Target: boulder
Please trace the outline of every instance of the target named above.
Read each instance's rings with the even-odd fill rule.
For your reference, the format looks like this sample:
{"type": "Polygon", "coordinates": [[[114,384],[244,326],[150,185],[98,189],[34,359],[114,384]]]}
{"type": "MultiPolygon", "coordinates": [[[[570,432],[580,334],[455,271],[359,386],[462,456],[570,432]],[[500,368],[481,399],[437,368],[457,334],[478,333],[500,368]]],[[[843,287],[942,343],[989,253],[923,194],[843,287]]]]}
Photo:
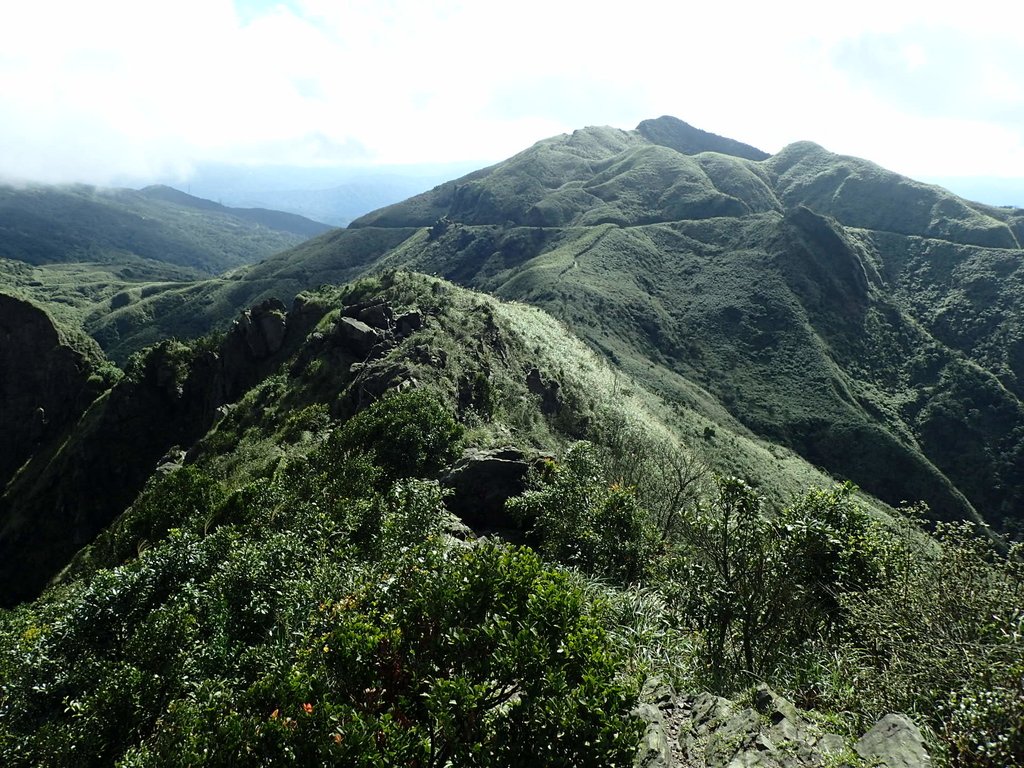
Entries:
{"type": "Polygon", "coordinates": [[[261,343],[263,356],[268,356],[277,353],[282,347],[284,342],[286,327],[286,320],[284,314],[279,311],[269,311],[254,315],[254,326],[261,343]]]}
{"type": "Polygon", "coordinates": [[[650,722],[646,728],[633,763],[636,768],[670,768],[673,764],[671,750],[667,733],[663,724],[659,722],[650,722]]]}
{"type": "Polygon", "coordinates": [[[926,768],[931,765],[930,758],[925,747],[924,740],[917,726],[902,714],[887,714],[856,742],[855,752],[871,764],[887,768],[926,768]]]}
{"type": "Polygon", "coordinates": [[[820,727],[807,718],[790,702],[762,684],[754,691],[754,708],[739,708],[731,701],[708,693],[678,696],[675,700],[675,709],[662,708],[668,715],[667,727],[670,737],[677,733],[678,759],[674,765],[696,765],[715,768],[822,768],[826,765],[846,765],[835,761],[847,749],[843,737],[822,732],[820,727]]]}
{"type": "Polygon", "coordinates": [[[521,494],[526,488],[526,480],[529,469],[538,460],[539,456],[528,456],[518,448],[507,447],[488,450],[469,449],[450,471],[440,480],[442,485],[452,491],[446,502],[449,509],[471,527],[477,530],[502,529],[514,529],[523,527],[504,508],[507,499],[521,494]]]}
{"type": "Polygon", "coordinates": [[[669,730],[671,719],[675,706],[675,693],[671,686],[657,676],[646,681],[640,693],[640,702],[631,714],[646,723],[645,730],[633,762],[634,768],[671,768],[675,763],[669,730]]]}
{"type": "Polygon", "coordinates": [[[334,336],[345,348],[359,358],[366,358],[373,348],[384,339],[384,334],[380,331],[355,318],[345,316],[339,319],[335,327],[334,336]]]}
{"type": "Polygon", "coordinates": [[[417,311],[413,311],[402,314],[395,319],[395,333],[400,338],[404,338],[419,330],[423,325],[423,317],[421,313],[417,311]]]}
{"type": "Polygon", "coordinates": [[[376,304],[364,308],[357,313],[356,318],[367,325],[385,332],[391,332],[394,326],[394,313],[390,306],[386,304],[376,304]]]}

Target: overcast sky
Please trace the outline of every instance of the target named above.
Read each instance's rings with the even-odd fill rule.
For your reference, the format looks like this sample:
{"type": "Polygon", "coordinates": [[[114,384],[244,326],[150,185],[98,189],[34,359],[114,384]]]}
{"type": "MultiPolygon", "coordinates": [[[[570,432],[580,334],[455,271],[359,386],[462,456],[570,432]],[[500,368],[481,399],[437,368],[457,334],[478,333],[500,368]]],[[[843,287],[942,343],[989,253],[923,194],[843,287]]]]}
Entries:
{"type": "Polygon", "coordinates": [[[1024,13],[1015,3],[874,2],[701,2],[620,2],[347,0],[0,0],[0,174],[34,180],[103,182],[177,174],[183,179],[198,162],[317,165],[382,164],[461,161],[494,162],[548,136],[592,124],[632,128],[642,119],[666,114],[772,152],[793,141],[809,138],[836,152],[858,155],[914,177],[989,176],[1024,178],[1024,13]]]}

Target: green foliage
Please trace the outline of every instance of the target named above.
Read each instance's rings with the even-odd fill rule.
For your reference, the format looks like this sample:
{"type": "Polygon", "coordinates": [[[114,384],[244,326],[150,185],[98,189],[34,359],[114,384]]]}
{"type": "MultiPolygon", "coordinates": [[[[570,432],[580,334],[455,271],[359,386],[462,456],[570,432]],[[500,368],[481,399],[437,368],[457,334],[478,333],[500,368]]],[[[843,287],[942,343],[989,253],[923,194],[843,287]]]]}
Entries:
{"type": "Polygon", "coordinates": [[[450,456],[458,433],[434,400],[416,394],[380,400],[352,430],[283,468],[274,478],[261,478],[229,494],[202,472],[190,466],[153,481],[107,536],[108,560],[94,558],[82,579],[50,592],[33,606],[0,615],[0,760],[6,765],[255,765],[284,763],[361,765],[628,765],[641,727],[629,716],[635,684],[620,674],[624,663],[603,601],[565,573],[544,565],[536,554],[498,544],[455,546],[443,535],[443,496],[436,482],[408,477],[382,487],[384,470],[372,462],[382,456],[390,473],[437,472],[436,455],[450,456]],[[409,437],[384,452],[378,428],[409,437]]]}
{"type": "Polygon", "coordinates": [[[706,493],[711,473],[710,466],[704,457],[692,449],[684,449],[666,436],[658,433],[648,424],[610,409],[601,416],[594,430],[595,438],[602,447],[602,458],[606,473],[624,486],[634,488],[638,497],[649,512],[664,541],[678,535],[684,512],[706,493]]]}
{"type": "Polygon", "coordinates": [[[657,552],[655,534],[647,513],[640,505],[633,489],[616,483],[609,484],[604,473],[597,448],[590,443],[580,442],[570,447],[561,461],[550,465],[545,473],[535,478],[535,488],[507,502],[507,507],[525,521],[531,521],[540,542],[540,550],[546,557],[625,584],[642,581],[649,572],[652,557],[657,552]]]}
{"type": "Polygon", "coordinates": [[[922,546],[909,539],[893,552],[894,572],[890,578],[867,591],[847,593],[840,600],[850,626],[843,650],[848,676],[858,680],[857,705],[872,716],[887,711],[915,711],[927,719],[943,741],[953,766],[999,766],[1012,764],[1024,751],[1024,699],[1021,688],[1021,661],[1024,656],[1024,584],[1019,544],[1002,553],[968,523],[942,524],[937,529],[938,549],[922,546]]]}
{"type": "Polygon", "coordinates": [[[712,502],[702,504],[693,510],[687,524],[689,551],[683,561],[683,582],[688,613],[704,633],[707,657],[712,663],[714,676],[720,679],[740,671],[756,673],[765,671],[784,648],[783,637],[790,628],[790,611],[795,601],[796,583],[789,578],[783,548],[783,538],[777,524],[764,514],[762,498],[747,484],[736,478],[721,478],[717,485],[717,493],[712,502]]]}
{"type": "Polygon", "coordinates": [[[879,522],[871,517],[854,496],[855,489],[850,482],[827,489],[811,490],[780,513],[779,520],[783,528],[785,555],[790,576],[799,587],[803,608],[798,618],[802,625],[797,628],[798,636],[806,639],[822,633],[831,635],[843,628],[843,616],[839,601],[842,596],[866,591],[877,586],[893,576],[892,552],[879,522]]]}
{"type": "Polygon", "coordinates": [[[829,490],[810,491],[792,505],[772,516],[764,500],[754,489],[738,478],[719,478],[715,497],[696,506],[686,517],[676,557],[679,596],[689,617],[704,634],[707,657],[712,665],[712,675],[721,685],[741,673],[768,674],[804,643],[834,636],[845,626],[838,600],[845,595],[863,592],[885,581],[888,550],[884,547],[880,530],[854,501],[852,486],[846,485],[829,490]]]}
{"type": "Polygon", "coordinates": [[[282,431],[282,438],[289,442],[298,442],[308,435],[324,432],[330,424],[329,408],[324,403],[315,403],[288,416],[282,431]]]}
{"type": "Polygon", "coordinates": [[[628,721],[628,691],[615,681],[615,661],[600,623],[589,611],[586,599],[565,576],[546,570],[534,554],[484,544],[472,549],[421,555],[390,576],[386,588],[355,602],[322,604],[323,646],[315,649],[316,685],[325,686],[329,697],[344,703],[325,717],[324,726],[346,736],[330,753],[342,761],[370,749],[378,764],[537,765],[627,764],[635,747],[638,727],[628,721]],[[374,746],[349,739],[352,731],[381,733],[374,746]]]}
{"type": "Polygon", "coordinates": [[[383,481],[389,482],[402,477],[431,476],[450,463],[457,457],[463,429],[430,393],[415,391],[389,394],[349,420],[331,438],[332,451],[360,451],[368,453],[383,472],[383,481]]]}
{"type": "Polygon", "coordinates": [[[132,355],[125,364],[125,374],[129,381],[136,383],[146,380],[171,390],[181,389],[189,374],[189,370],[197,351],[195,343],[182,342],[176,339],[168,339],[132,355]]]}
{"type": "Polygon", "coordinates": [[[136,554],[139,549],[161,539],[173,528],[185,526],[200,533],[206,521],[204,517],[217,507],[225,495],[220,484],[196,468],[188,466],[154,478],[132,506],[113,527],[112,540],[114,562],[119,563],[136,554]]]}

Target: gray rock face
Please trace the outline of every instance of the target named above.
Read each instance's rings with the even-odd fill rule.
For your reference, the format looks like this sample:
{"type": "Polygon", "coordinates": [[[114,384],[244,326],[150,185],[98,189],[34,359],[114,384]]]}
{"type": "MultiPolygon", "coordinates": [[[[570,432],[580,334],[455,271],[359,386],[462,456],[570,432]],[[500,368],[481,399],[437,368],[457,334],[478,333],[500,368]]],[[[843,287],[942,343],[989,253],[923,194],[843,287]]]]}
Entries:
{"type": "Polygon", "coordinates": [[[527,374],[526,383],[530,392],[540,398],[541,411],[547,415],[557,415],[561,410],[562,405],[559,396],[560,384],[556,381],[544,381],[538,368],[532,368],[527,374]]]}
{"type": "Polygon", "coordinates": [[[664,724],[660,722],[650,722],[645,730],[634,764],[638,768],[670,768],[672,764],[672,756],[668,738],[664,724]]]}
{"type": "Polygon", "coordinates": [[[396,318],[395,325],[396,335],[401,338],[405,338],[421,328],[423,324],[423,317],[420,312],[414,311],[403,314],[396,318]]]}
{"type": "Polygon", "coordinates": [[[632,715],[648,723],[633,762],[634,768],[670,768],[676,764],[669,727],[675,707],[675,693],[670,686],[655,677],[646,683],[640,695],[640,702],[632,715]]]}
{"type": "Polygon", "coordinates": [[[520,524],[505,509],[505,502],[508,498],[519,495],[525,490],[527,473],[530,467],[540,457],[528,456],[518,449],[509,447],[482,451],[478,450],[467,451],[456,465],[441,480],[441,484],[451,490],[452,494],[446,502],[449,509],[471,527],[478,530],[519,528],[520,524]]]}
{"type": "Polygon", "coordinates": [[[378,330],[357,319],[350,317],[341,317],[336,325],[335,334],[352,352],[361,357],[366,357],[375,346],[384,339],[384,334],[378,330]]]}
{"type": "Polygon", "coordinates": [[[98,393],[88,382],[93,365],[84,353],[65,342],[48,314],[34,304],[0,292],[0,436],[0,492],[10,478],[41,444],[58,435],[77,419],[98,393]]]}
{"type": "Polygon", "coordinates": [[[224,400],[230,400],[253,384],[264,371],[260,363],[270,360],[283,349],[289,329],[289,315],[285,315],[285,306],[277,299],[269,299],[245,311],[236,319],[222,342],[218,351],[224,384],[224,400]]]}
{"type": "Polygon", "coordinates": [[[889,768],[926,768],[931,765],[930,758],[926,750],[923,738],[917,726],[904,716],[899,714],[887,714],[855,744],[855,751],[871,764],[889,768]]]}
{"type": "Polygon", "coordinates": [[[244,312],[235,322],[226,342],[245,350],[252,359],[261,360],[281,350],[285,336],[286,321],[284,305],[278,299],[270,299],[253,308],[244,312]]]}
{"type": "Polygon", "coordinates": [[[366,307],[358,312],[356,316],[359,320],[369,326],[385,332],[392,332],[395,324],[394,312],[390,306],[386,304],[375,304],[366,307]]]}
{"type": "Polygon", "coordinates": [[[678,695],[658,680],[651,680],[644,688],[634,715],[648,723],[633,763],[638,768],[787,768],[853,768],[868,765],[889,768],[928,768],[930,764],[919,730],[902,715],[889,715],[857,742],[855,754],[850,743],[840,735],[826,732],[788,701],[763,684],[755,691],[753,708],[739,706],[728,700],[709,693],[678,695]]]}

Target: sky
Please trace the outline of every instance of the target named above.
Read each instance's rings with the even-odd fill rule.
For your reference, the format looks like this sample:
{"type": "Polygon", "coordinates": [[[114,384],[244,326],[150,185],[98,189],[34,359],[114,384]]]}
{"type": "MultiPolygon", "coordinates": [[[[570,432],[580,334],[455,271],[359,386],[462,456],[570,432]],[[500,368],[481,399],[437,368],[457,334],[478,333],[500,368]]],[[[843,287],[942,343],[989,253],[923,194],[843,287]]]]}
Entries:
{"type": "Polygon", "coordinates": [[[552,0],[436,0],[0,0],[0,176],[48,182],[81,181],[98,184],[172,176],[184,180],[201,163],[318,166],[368,166],[501,160],[543,138],[593,124],[632,129],[641,120],[669,113],[696,126],[773,152],[793,141],[809,139],[839,153],[860,156],[915,178],[970,177],[1024,178],[1024,11],[1012,2],[962,3],[860,0],[856,3],[792,2],[580,2],[552,0]]]}

